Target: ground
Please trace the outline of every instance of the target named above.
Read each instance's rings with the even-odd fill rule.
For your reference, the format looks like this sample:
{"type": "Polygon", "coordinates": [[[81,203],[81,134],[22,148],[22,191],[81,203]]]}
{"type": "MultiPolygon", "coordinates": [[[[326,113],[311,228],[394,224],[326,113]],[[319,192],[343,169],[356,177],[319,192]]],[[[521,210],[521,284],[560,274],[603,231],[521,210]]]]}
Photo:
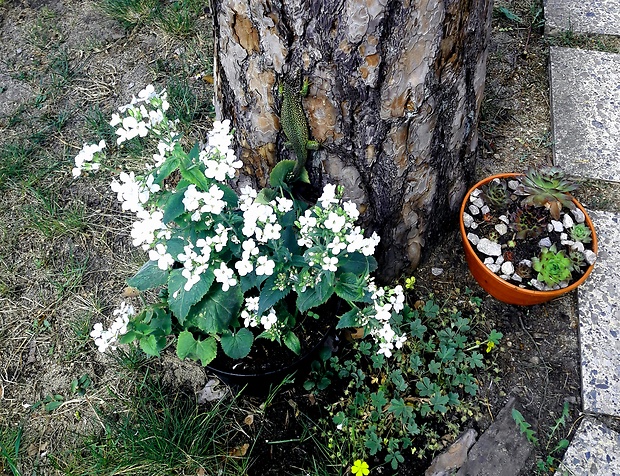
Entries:
{"type": "MultiPolygon", "coordinates": [[[[139,12],[122,24],[88,0],[0,0],[0,340],[0,444],[9,441],[19,427],[23,428],[17,460],[23,474],[64,474],[75,455],[60,463],[70,449],[82,446],[85,435],[98,435],[108,423],[94,410],[121,408],[139,388],[146,373],[161,375],[163,384],[194,395],[208,380],[202,368],[168,356],[147,362],[130,353],[118,359],[99,354],[87,335],[93,323],[106,319],[121,298],[125,278],[137,269],[144,257],[132,248],[128,237],[130,217],[122,213],[108,185],[108,177],[85,181],[71,177],[72,159],[84,143],[98,134],[114,138],[105,122],[110,113],[148,83],[167,86],[173,101],[184,110],[180,118],[190,139],[200,138],[209,125],[212,110],[210,80],[212,51],[208,9],[201,7],[194,11],[195,24],[174,23],[163,11],[150,18],[139,12]]],[[[526,308],[501,304],[484,293],[469,274],[461,252],[460,238],[456,231],[446,235],[416,272],[416,293],[421,296],[432,293],[439,299],[454,288],[470,288],[481,298],[487,326],[505,334],[491,374],[480,375],[482,412],[467,424],[484,431],[511,394],[518,394],[542,441],[568,401],[568,423],[559,436],[571,436],[577,424],[581,409],[576,295],[570,295],[545,305],[526,308]]],[[[575,37],[569,34],[549,41],[542,36],[542,7],[535,0],[521,0],[496,4],[481,127],[481,149],[476,178],[552,162],[547,65],[549,42],[619,51],[618,42],[575,37]]],[[[300,414],[318,418],[320,403],[298,386],[279,392],[269,405],[249,397],[238,404],[229,454],[240,458],[248,451],[256,458],[250,474],[283,474],[284,455],[302,461],[310,446],[296,444],[303,433],[300,414]],[[248,450],[247,441],[258,442],[248,450]]],[[[585,183],[578,196],[586,206],[607,209],[617,207],[618,187],[585,183]]],[[[2,456],[0,468],[10,474],[10,466],[2,456]]]]}

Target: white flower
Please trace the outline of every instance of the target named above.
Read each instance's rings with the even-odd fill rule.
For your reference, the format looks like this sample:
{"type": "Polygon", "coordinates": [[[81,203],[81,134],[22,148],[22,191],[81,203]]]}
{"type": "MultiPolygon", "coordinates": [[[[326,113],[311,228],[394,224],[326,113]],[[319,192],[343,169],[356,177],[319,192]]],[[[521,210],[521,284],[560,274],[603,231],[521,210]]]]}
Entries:
{"type": "Polygon", "coordinates": [[[151,249],[149,252],[149,259],[152,261],[157,261],[158,268],[162,270],[168,270],[174,263],[174,259],[167,251],[167,247],[163,244],[160,243],[156,245],[155,249],[151,249]]]}
{"type": "Polygon", "coordinates": [[[119,337],[127,332],[127,327],[129,322],[129,318],[135,314],[135,310],[133,306],[127,304],[123,301],[121,304],[120,308],[114,310],[113,315],[117,316],[109,329],[105,330],[102,323],[98,323],[94,324],[93,329],[90,334],[98,348],[99,351],[103,353],[110,347],[115,350],[114,344],[118,339],[119,337]]]}
{"type": "Polygon", "coordinates": [[[266,256],[260,256],[257,261],[256,274],[259,276],[264,275],[269,276],[273,274],[275,266],[275,261],[271,260],[266,256]]]}
{"type": "Polygon", "coordinates": [[[235,263],[235,267],[237,271],[240,276],[245,276],[253,271],[253,267],[252,263],[248,260],[242,260],[235,263]]]}
{"type": "Polygon", "coordinates": [[[284,197],[276,197],[277,207],[278,211],[283,214],[289,212],[293,207],[293,201],[284,197]]]}
{"type": "Polygon", "coordinates": [[[269,314],[261,316],[260,321],[266,330],[268,330],[278,321],[277,316],[275,311],[272,307],[269,311],[269,314]]]}
{"type": "Polygon", "coordinates": [[[359,211],[356,204],[350,201],[345,201],[342,205],[343,210],[345,211],[352,221],[358,220],[359,216],[359,211]]]}
{"type": "Polygon", "coordinates": [[[336,184],[326,184],[323,190],[323,194],[321,196],[318,201],[324,209],[328,208],[332,204],[337,204],[339,200],[336,196],[336,184]]]}
{"type": "Polygon", "coordinates": [[[335,233],[339,233],[342,230],[346,223],[346,219],[344,216],[340,216],[334,212],[330,212],[327,219],[324,223],[324,226],[335,233]]]}
{"type": "Polygon", "coordinates": [[[338,258],[334,257],[324,257],[323,259],[322,268],[323,270],[336,272],[337,270],[338,258]]]}
{"type": "Polygon", "coordinates": [[[93,171],[99,170],[100,166],[99,160],[102,151],[106,146],[105,140],[101,140],[98,144],[84,144],[83,147],[74,159],[75,166],[72,170],[73,177],[77,177],[81,175],[82,170],[93,171]]]}
{"type": "Polygon", "coordinates": [[[222,262],[219,269],[216,269],[213,271],[215,276],[216,281],[222,284],[222,290],[225,292],[229,290],[229,288],[236,285],[237,281],[234,277],[234,272],[232,269],[228,268],[226,264],[222,262]]]}

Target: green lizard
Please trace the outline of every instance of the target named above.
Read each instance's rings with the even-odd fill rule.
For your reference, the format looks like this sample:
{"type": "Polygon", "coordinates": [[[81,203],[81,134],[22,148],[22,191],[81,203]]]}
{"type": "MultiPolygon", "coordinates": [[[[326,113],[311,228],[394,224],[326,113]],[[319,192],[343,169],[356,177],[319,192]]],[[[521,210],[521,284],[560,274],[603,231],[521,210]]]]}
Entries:
{"type": "Polygon", "coordinates": [[[296,162],[292,172],[293,181],[299,179],[308,157],[308,150],[316,150],[320,147],[317,141],[309,140],[309,132],[308,125],[301,102],[301,97],[307,95],[309,85],[308,80],[304,80],[303,87],[299,93],[295,91],[289,84],[285,82],[280,84],[279,89],[279,93],[282,98],[282,103],[280,115],[281,125],[287,139],[285,146],[293,149],[296,155],[296,162]]]}

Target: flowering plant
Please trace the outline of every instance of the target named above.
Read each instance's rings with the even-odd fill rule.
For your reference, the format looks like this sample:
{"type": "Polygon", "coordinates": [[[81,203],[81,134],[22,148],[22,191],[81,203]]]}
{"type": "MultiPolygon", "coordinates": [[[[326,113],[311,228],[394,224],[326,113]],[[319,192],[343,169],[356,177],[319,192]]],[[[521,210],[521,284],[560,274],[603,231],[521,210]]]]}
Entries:
{"type": "Polygon", "coordinates": [[[543,291],[564,288],[581,277],[596,260],[596,254],[592,247],[592,231],[586,221],[586,214],[574,203],[571,194],[578,186],[565,178],[563,171],[555,166],[538,169],[530,168],[522,175],[492,178],[483,185],[473,190],[469,196],[463,217],[463,224],[467,233],[467,238],[486,267],[504,279],[521,287],[543,291]]]}
{"type": "MultiPolygon", "coordinates": [[[[237,360],[247,356],[258,337],[280,342],[297,354],[301,351],[297,324],[303,314],[320,318],[312,311],[335,295],[347,304],[336,327],[363,327],[379,344],[381,353],[389,357],[395,347],[401,347],[407,337],[394,331],[404,304],[403,287],[381,288],[376,286],[370,274],[378,266],[372,255],[379,240],[375,233],[366,238],[362,229],[355,225],[360,213],[354,203],[343,200],[343,188],[327,183],[316,204],[310,205],[294,197],[287,181],[287,168],[275,166],[270,178],[270,187],[258,191],[247,185],[235,190],[228,183],[242,166],[231,147],[233,137],[229,129],[230,121],[216,122],[204,147],[197,144],[188,152],[182,146],[177,124],[165,116],[169,106],[165,91],[158,93],[149,85],[115,114],[110,124],[116,128],[118,146],[128,141],[155,139],[155,153],[145,161],[143,172],[123,172],[110,185],[124,209],[137,215],[130,234],[134,244],[147,252],[149,260],[127,283],[140,292],[159,288],[159,301],[146,305],[139,313],[123,303],[116,323],[107,331],[98,323],[93,332],[101,351],[114,344],[136,341],[147,354],[156,355],[166,346],[168,335],[177,335],[177,356],[201,361],[204,366],[212,361],[220,347],[227,356],[237,360]]],[[[85,146],[76,158],[73,175],[77,177],[85,170],[97,170],[105,157],[105,143],[85,146]]]]}

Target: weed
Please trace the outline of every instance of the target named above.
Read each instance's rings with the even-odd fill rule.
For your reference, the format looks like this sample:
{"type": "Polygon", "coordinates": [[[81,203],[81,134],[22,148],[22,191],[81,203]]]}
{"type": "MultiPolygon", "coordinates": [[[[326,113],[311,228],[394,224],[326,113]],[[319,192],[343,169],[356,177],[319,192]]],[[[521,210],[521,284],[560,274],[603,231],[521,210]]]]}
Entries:
{"type": "Polygon", "coordinates": [[[246,474],[247,459],[229,457],[228,444],[236,436],[235,423],[235,399],[226,398],[215,402],[206,408],[197,406],[193,398],[172,389],[167,388],[147,374],[136,386],[134,395],[127,404],[117,397],[115,403],[126,408],[122,411],[104,413],[99,416],[105,424],[105,435],[101,437],[93,436],[86,440],[83,447],[67,455],[52,457],[53,465],[67,475],[97,474],[102,476],[115,474],[140,475],[196,474],[208,467],[208,473],[227,475],[246,474]]]}
{"type": "Polygon", "coordinates": [[[59,199],[54,192],[30,188],[30,192],[32,199],[32,205],[29,205],[24,208],[24,213],[26,220],[32,228],[37,229],[46,239],[56,239],[68,235],[73,235],[79,233],[87,228],[86,219],[86,210],[83,204],[77,201],[73,201],[64,208],[59,203],[59,199]]]}
{"type": "Polygon", "coordinates": [[[545,456],[541,459],[537,459],[536,468],[537,474],[551,474],[555,472],[560,462],[560,458],[564,451],[568,446],[570,442],[566,439],[561,439],[552,446],[554,440],[554,436],[560,426],[565,427],[567,418],[569,414],[569,407],[568,402],[565,402],[561,416],[556,420],[555,424],[550,430],[546,438],[546,444],[544,448],[540,448],[540,442],[536,436],[530,425],[519,411],[515,409],[512,410],[512,416],[520,431],[534,446],[539,447],[545,456]]]}
{"type": "Polygon", "coordinates": [[[99,7],[107,14],[121,23],[127,29],[131,29],[137,26],[147,23],[152,17],[157,5],[157,0],[99,0],[99,7]]]}
{"type": "Polygon", "coordinates": [[[56,13],[47,7],[43,7],[39,12],[36,20],[29,34],[29,40],[32,45],[33,46],[43,51],[49,50],[55,47],[63,41],[63,36],[57,25],[57,17],[56,13]]]}
{"type": "Polygon", "coordinates": [[[8,428],[1,430],[0,435],[0,472],[4,473],[10,470],[13,476],[20,476],[21,474],[18,468],[19,451],[20,449],[23,432],[23,427],[21,426],[15,430],[8,428]]]}
{"type": "Polygon", "coordinates": [[[204,0],[177,0],[163,9],[159,9],[157,22],[162,29],[171,35],[183,38],[194,34],[197,20],[206,3],[204,0]]]}
{"type": "Polygon", "coordinates": [[[3,190],[9,184],[21,180],[28,169],[28,165],[32,162],[32,155],[34,151],[33,147],[24,140],[19,142],[9,143],[0,148],[0,190],[3,190]]]}

